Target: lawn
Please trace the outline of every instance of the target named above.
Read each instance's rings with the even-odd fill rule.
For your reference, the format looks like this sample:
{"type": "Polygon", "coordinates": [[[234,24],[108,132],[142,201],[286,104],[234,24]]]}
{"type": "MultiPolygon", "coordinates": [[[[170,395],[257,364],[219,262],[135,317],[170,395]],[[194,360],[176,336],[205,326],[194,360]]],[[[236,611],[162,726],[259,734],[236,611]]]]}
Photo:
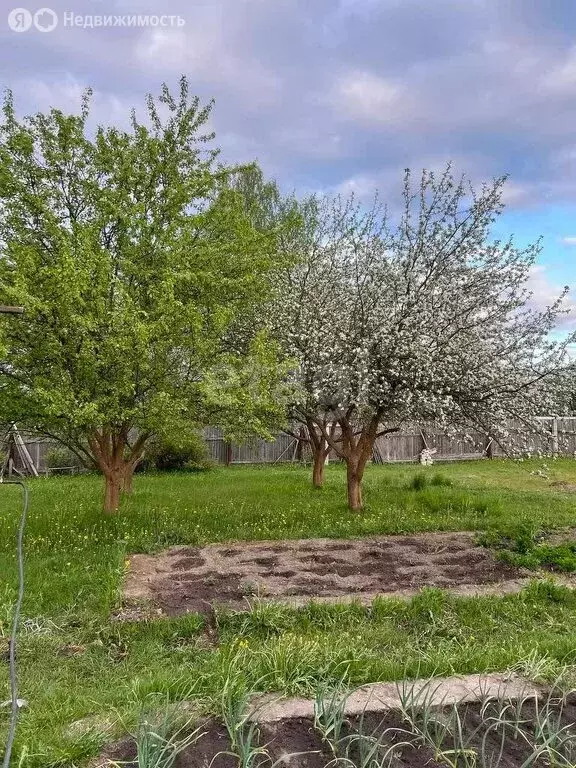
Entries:
{"type": "MultiPolygon", "coordinates": [[[[227,676],[241,677],[247,684],[290,693],[309,693],[317,682],[347,677],[354,683],[440,673],[502,670],[516,664],[553,670],[571,660],[576,644],[576,597],[570,590],[539,582],[518,595],[499,598],[452,598],[437,590],[428,590],[407,603],[381,599],[371,607],[311,605],[298,611],[281,606],[257,606],[249,613],[218,616],[219,647],[207,644],[201,617],[194,615],[139,624],[113,624],[109,617],[119,598],[119,590],[129,553],[154,550],[177,543],[316,537],[346,537],[437,530],[481,530],[522,522],[545,529],[576,525],[576,498],[551,482],[576,483],[576,462],[562,459],[550,463],[545,477],[532,473],[542,471],[542,462],[487,461],[445,464],[423,469],[408,465],[369,466],[365,486],[366,511],[358,515],[346,511],[343,467],[329,466],[325,488],[317,492],[309,486],[308,471],[299,467],[230,467],[206,473],[138,476],[133,496],[125,501],[118,517],[104,518],[99,507],[101,479],[93,476],[41,479],[30,482],[31,500],[26,540],[27,590],[19,649],[20,695],[28,701],[18,732],[15,766],[80,766],[99,749],[105,738],[68,729],[71,722],[87,716],[119,718],[132,727],[142,704],[152,694],[167,694],[171,699],[198,696],[208,710],[215,707],[227,676]],[[441,484],[414,489],[413,477],[425,470],[428,479],[441,472],[441,484]]],[[[20,500],[18,488],[0,488],[0,574],[0,638],[7,635],[15,586],[15,536],[20,500]]],[[[6,667],[0,670],[0,699],[8,699],[6,667]]],[[[8,716],[0,714],[0,730],[6,726],[8,716]]]]}

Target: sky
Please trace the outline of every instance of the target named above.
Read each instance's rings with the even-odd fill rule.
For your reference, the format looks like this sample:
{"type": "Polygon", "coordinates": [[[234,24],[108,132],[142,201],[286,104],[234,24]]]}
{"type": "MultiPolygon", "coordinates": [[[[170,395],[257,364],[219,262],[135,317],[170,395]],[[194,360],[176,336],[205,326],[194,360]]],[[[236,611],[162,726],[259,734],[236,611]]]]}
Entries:
{"type": "MultiPolygon", "coordinates": [[[[542,253],[530,281],[535,306],[550,303],[565,285],[573,286],[560,327],[564,333],[576,329],[576,7],[574,0],[46,0],[53,15],[40,14],[40,23],[59,22],[51,32],[31,27],[17,32],[8,26],[15,4],[10,0],[0,0],[0,85],[13,89],[18,109],[26,113],[54,106],[74,110],[86,85],[94,89],[94,115],[99,122],[126,123],[131,105],[141,106],[146,92],[157,92],[163,80],[175,86],[181,73],[188,75],[192,90],[204,100],[216,99],[211,121],[225,159],[236,162],[256,160],[283,188],[301,193],[353,191],[368,199],[377,188],[384,200],[398,200],[403,169],[442,168],[448,160],[476,183],[509,173],[505,194],[507,209],[494,230],[499,237],[513,235],[520,246],[542,237],[542,253]],[[64,16],[71,13],[76,16],[169,14],[181,18],[182,25],[85,27],[65,25],[64,16]]],[[[39,2],[18,7],[34,14],[41,7],[39,2]]]]}

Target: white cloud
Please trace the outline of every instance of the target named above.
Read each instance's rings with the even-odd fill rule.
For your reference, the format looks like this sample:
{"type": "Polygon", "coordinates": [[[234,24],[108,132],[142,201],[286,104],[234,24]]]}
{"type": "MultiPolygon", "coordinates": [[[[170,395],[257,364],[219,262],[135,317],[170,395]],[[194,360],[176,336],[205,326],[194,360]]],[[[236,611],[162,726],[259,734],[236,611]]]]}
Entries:
{"type": "MultiPolygon", "coordinates": [[[[16,98],[16,108],[20,114],[30,114],[31,112],[48,111],[52,106],[69,113],[78,113],[80,109],[81,99],[89,84],[80,81],[68,72],[56,77],[21,78],[13,87],[16,98]]],[[[130,109],[137,99],[121,99],[112,92],[105,92],[95,89],[92,96],[89,122],[94,126],[98,124],[113,124],[120,127],[128,127],[130,120],[130,109]]]]}
{"type": "MultiPolygon", "coordinates": [[[[538,310],[543,310],[556,302],[563,291],[563,287],[552,281],[544,265],[535,265],[532,269],[527,285],[532,294],[530,302],[530,306],[538,310]]],[[[570,291],[563,300],[562,307],[566,312],[559,317],[557,328],[566,330],[576,328],[576,297],[573,291],[570,291]]]]}
{"type": "Polygon", "coordinates": [[[337,108],[343,108],[349,117],[370,122],[394,122],[399,116],[399,109],[403,92],[402,87],[395,82],[366,71],[349,72],[338,79],[329,98],[337,108]]]}
{"type": "Polygon", "coordinates": [[[197,9],[198,17],[194,26],[188,25],[182,28],[152,29],[143,31],[133,46],[133,56],[137,65],[148,73],[162,72],[176,74],[186,73],[190,80],[212,85],[217,84],[242,92],[261,102],[276,100],[280,90],[280,79],[275,73],[261,64],[257,58],[238,48],[226,35],[226,29],[221,8],[205,6],[197,9]]]}
{"type": "Polygon", "coordinates": [[[142,62],[161,62],[162,68],[172,69],[179,71],[183,69],[187,56],[186,36],[183,30],[169,28],[171,29],[154,29],[143,35],[136,43],[134,51],[136,59],[142,62]]]}
{"type": "Polygon", "coordinates": [[[566,245],[571,246],[576,246],[576,236],[565,236],[560,238],[560,242],[561,242],[566,245]]]}
{"type": "MultiPolygon", "coordinates": [[[[534,196],[534,189],[532,184],[526,183],[519,183],[509,179],[504,186],[502,193],[502,202],[508,207],[521,207],[529,203],[534,196]]],[[[540,190],[540,194],[542,194],[542,190],[540,190]]]]}
{"type": "Polygon", "coordinates": [[[562,60],[554,65],[542,77],[542,84],[551,91],[567,91],[573,94],[576,90],[576,46],[570,49],[564,56],[562,60]]]}
{"type": "Polygon", "coordinates": [[[365,200],[373,197],[378,187],[378,179],[367,175],[358,175],[349,178],[337,185],[334,191],[345,196],[353,194],[361,200],[365,200]]]}
{"type": "Polygon", "coordinates": [[[29,102],[33,103],[35,111],[42,111],[54,106],[66,111],[77,110],[86,86],[69,73],[65,73],[61,78],[50,81],[38,78],[28,78],[21,80],[18,88],[16,89],[18,93],[25,93],[29,102]]]}

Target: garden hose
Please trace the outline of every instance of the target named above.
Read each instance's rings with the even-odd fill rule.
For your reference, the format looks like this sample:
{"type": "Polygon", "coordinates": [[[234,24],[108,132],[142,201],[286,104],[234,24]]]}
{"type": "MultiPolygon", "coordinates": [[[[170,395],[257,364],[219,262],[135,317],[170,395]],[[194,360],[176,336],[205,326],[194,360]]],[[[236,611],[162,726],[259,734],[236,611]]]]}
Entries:
{"type": "Polygon", "coordinates": [[[23,490],[23,506],[18,529],[17,546],[18,581],[18,595],[15,605],[11,633],[9,643],[9,668],[11,692],[11,716],[3,763],[3,768],[9,768],[11,756],[18,720],[19,710],[16,659],[16,641],[19,622],[24,593],[24,559],[23,542],[28,506],[28,488],[22,480],[5,480],[0,476],[0,483],[16,485],[20,485],[23,490]]]}

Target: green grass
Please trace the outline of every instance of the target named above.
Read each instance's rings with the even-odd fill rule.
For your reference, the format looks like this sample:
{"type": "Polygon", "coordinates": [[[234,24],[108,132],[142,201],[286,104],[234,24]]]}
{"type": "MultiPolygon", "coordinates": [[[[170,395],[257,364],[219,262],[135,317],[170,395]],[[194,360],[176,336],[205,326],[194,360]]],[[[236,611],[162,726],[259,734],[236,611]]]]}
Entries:
{"type": "MultiPolygon", "coordinates": [[[[316,492],[309,486],[308,471],[297,467],[235,467],[206,473],[138,476],[134,495],[125,502],[118,517],[105,518],[100,511],[101,478],[94,477],[51,478],[31,482],[31,501],[26,539],[27,589],[19,648],[20,695],[30,702],[21,719],[13,763],[38,768],[79,766],[100,747],[106,737],[67,732],[68,724],[85,716],[112,718],[134,728],[142,704],[154,693],[176,700],[193,694],[209,710],[217,706],[227,678],[241,676],[247,684],[290,693],[312,693],[317,684],[347,676],[354,683],[430,674],[504,669],[532,655],[554,661],[571,661],[576,642],[576,598],[570,590],[536,584],[520,595],[501,598],[454,599],[432,589],[406,604],[382,599],[369,608],[313,605],[298,611],[279,606],[257,606],[251,613],[220,616],[220,647],[207,647],[198,615],[139,624],[114,625],[108,618],[116,603],[128,553],[153,550],[176,543],[333,536],[338,537],[434,530],[482,530],[524,521],[541,529],[575,525],[575,498],[550,486],[550,480],[575,481],[576,461],[557,460],[548,479],[529,474],[539,463],[514,464],[502,461],[450,464],[424,469],[405,465],[368,467],[365,486],[366,510],[360,514],[348,513],[344,503],[344,473],[341,466],[328,467],[326,487],[316,492]],[[430,482],[412,481],[416,474],[430,475],[430,482]]],[[[0,487],[0,641],[9,631],[10,607],[15,595],[15,538],[20,502],[19,489],[0,487]]],[[[7,669],[0,667],[0,700],[8,698],[7,669]]],[[[8,721],[6,710],[0,712],[0,744],[8,721]]]]}
{"type": "Polygon", "coordinates": [[[533,570],[543,568],[555,571],[572,573],[576,571],[576,543],[574,539],[555,544],[547,542],[545,533],[524,524],[510,528],[504,528],[488,530],[478,537],[478,541],[485,546],[495,549],[497,558],[514,566],[533,570]]]}

